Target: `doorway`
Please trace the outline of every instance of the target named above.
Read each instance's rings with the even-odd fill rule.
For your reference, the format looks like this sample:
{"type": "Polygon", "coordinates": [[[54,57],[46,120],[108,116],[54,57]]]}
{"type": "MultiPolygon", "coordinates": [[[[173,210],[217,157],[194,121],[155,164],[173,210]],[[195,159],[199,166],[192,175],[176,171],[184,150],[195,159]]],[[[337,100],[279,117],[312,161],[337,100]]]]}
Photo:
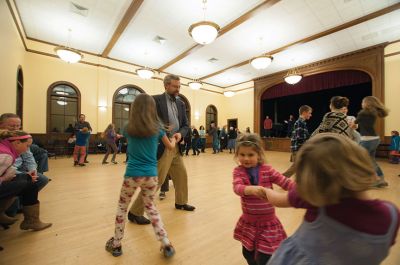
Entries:
{"type": "Polygon", "coordinates": [[[238,119],[236,118],[232,119],[228,119],[227,121],[227,123],[228,131],[230,127],[237,128],[238,128],[238,119]]]}

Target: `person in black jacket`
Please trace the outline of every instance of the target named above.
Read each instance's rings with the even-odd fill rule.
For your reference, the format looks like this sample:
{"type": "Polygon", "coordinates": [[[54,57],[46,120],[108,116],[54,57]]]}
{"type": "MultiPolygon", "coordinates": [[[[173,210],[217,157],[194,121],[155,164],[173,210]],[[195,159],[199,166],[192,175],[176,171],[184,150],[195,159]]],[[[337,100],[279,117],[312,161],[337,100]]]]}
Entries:
{"type": "MultiPolygon", "coordinates": [[[[179,98],[180,84],[180,80],[179,76],[173,75],[167,75],[164,79],[164,83],[165,93],[154,96],[158,115],[163,124],[169,128],[168,135],[171,138],[175,138],[176,142],[180,142],[186,135],[189,129],[188,120],[186,116],[186,108],[184,102],[179,98]]],[[[166,151],[164,146],[161,141],[158,146],[157,157],[158,155],[158,186],[163,184],[168,173],[174,183],[175,191],[175,208],[181,210],[192,211],[196,208],[188,204],[188,181],[187,172],[182,158],[180,154],[178,145],[171,151],[166,151]]],[[[132,222],[139,224],[150,224],[149,220],[143,216],[144,210],[144,203],[141,195],[139,195],[133,204],[128,214],[128,219],[132,222]]]]}

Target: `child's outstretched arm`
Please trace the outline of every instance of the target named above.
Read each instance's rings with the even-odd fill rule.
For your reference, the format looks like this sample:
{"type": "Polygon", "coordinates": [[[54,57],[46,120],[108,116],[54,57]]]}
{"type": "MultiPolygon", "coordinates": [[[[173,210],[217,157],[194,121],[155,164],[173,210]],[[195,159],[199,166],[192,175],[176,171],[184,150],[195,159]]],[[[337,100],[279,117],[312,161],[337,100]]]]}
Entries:
{"type": "Polygon", "coordinates": [[[288,192],[278,192],[268,188],[264,188],[266,193],[267,199],[268,202],[277,207],[291,207],[290,202],[289,204],[288,192]]]}
{"type": "Polygon", "coordinates": [[[285,190],[289,190],[293,188],[295,184],[294,181],[289,178],[286,177],[279,172],[272,168],[270,169],[271,173],[271,182],[279,186],[283,189],[285,190]]]}
{"type": "Polygon", "coordinates": [[[176,139],[174,138],[169,139],[166,134],[162,137],[162,141],[164,145],[167,149],[172,150],[174,148],[176,143],[176,139]]]}

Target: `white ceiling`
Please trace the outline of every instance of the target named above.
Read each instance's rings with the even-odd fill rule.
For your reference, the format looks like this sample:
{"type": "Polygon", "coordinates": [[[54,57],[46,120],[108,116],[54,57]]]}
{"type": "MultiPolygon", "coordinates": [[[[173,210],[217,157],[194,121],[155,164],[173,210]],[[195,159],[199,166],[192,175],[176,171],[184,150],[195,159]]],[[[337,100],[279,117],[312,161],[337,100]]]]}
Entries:
{"type": "MultiPolygon", "coordinates": [[[[214,42],[199,49],[169,67],[164,71],[192,78],[199,78],[299,40],[345,23],[400,2],[400,0],[283,0],[270,7],[265,9],[220,37],[214,42]],[[210,63],[209,58],[217,58],[218,62],[210,63]]],[[[111,51],[108,57],[154,68],[159,68],[196,44],[187,33],[190,25],[203,19],[202,0],[145,0],[111,51]],[[167,39],[166,43],[162,45],[153,41],[157,35],[167,39]]],[[[101,54],[111,38],[132,0],[71,0],[75,3],[89,9],[86,18],[71,11],[71,3],[67,0],[16,0],[17,5],[27,36],[44,41],[66,45],[85,51],[101,54]],[[72,30],[69,38],[68,28],[72,30]]],[[[258,71],[247,65],[232,69],[204,80],[209,83],[225,87],[253,79],[262,76],[381,43],[400,39],[400,10],[382,16],[335,33],[288,49],[274,55],[273,63],[266,70],[258,71]]],[[[258,0],[208,0],[206,18],[217,23],[222,28],[264,1],[258,0]]]]}

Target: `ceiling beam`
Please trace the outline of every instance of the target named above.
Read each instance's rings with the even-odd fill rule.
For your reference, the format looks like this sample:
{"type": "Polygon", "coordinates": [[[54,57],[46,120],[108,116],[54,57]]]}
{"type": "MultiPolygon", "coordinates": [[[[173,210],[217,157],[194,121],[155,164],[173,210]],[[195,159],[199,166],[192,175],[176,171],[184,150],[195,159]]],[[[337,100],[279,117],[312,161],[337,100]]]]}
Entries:
{"type": "MultiPolygon", "coordinates": [[[[323,37],[337,32],[354,26],[367,21],[389,13],[394,11],[400,9],[400,3],[397,3],[390,6],[356,19],[343,24],[324,31],[308,37],[302,39],[288,44],[271,51],[265,53],[271,55],[287,50],[287,49],[296,45],[303,44],[323,37]]],[[[199,80],[203,80],[220,74],[228,70],[236,68],[248,64],[251,58],[241,62],[218,71],[202,77],[199,80]]]]}
{"type": "Polygon", "coordinates": [[[118,40],[136,13],[137,12],[144,1],[145,0],[132,0],[131,4],[130,5],[125,14],[120,22],[113,35],[106,47],[102,53],[102,57],[107,57],[118,40]]]}
{"type": "MultiPolygon", "coordinates": [[[[217,38],[228,32],[241,24],[265,9],[268,8],[281,1],[282,0],[266,0],[261,3],[252,9],[233,21],[221,29],[218,33],[218,34],[217,38]]],[[[163,71],[167,68],[186,57],[193,53],[202,47],[204,46],[200,44],[196,44],[173,59],[160,67],[157,71],[163,71]]]]}

